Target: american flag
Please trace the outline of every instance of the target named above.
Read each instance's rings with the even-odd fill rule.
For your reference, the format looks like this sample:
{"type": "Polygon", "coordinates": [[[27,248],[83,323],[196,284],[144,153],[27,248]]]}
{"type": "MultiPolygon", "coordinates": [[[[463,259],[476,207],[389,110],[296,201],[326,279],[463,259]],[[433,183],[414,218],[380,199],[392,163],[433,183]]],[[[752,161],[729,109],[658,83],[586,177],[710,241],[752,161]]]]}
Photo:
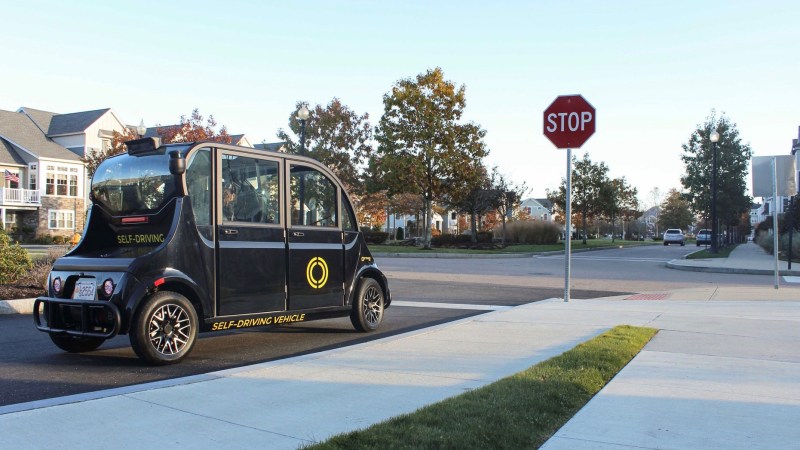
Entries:
{"type": "Polygon", "coordinates": [[[5,173],[5,180],[19,183],[20,180],[18,174],[12,173],[8,170],[6,168],[5,173]]]}

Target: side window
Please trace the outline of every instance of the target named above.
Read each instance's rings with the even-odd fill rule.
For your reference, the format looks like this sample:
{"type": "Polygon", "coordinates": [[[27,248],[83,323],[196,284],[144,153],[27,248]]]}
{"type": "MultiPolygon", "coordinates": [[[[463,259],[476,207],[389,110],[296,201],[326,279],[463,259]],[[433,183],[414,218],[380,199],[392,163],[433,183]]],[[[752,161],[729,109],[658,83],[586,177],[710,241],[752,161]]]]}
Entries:
{"type": "Polygon", "coordinates": [[[223,222],[280,223],[280,183],[278,170],[279,164],[274,161],[228,154],[224,154],[222,161],[222,207],[223,222]]]}
{"type": "Polygon", "coordinates": [[[337,204],[337,192],[336,185],[322,173],[312,168],[304,166],[292,165],[290,170],[291,174],[290,186],[291,190],[291,215],[292,225],[297,226],[338,227],[337,204]]]}
{"type": "Polygon", "coordinates": [[[357,231],[356,219],[350,205],[350,203],[347,197],[343,192],[341,197],[342,209],[342,226],[344,231],[357,231]]]}
{"type": "Polygon", "coordinates": [[[213,240],[213,234],[211,226],[211,179],[211,153],[209,148],[202,148],[193,154],[188,164],[186,172],[186,180],[189,197],[191,202],[196,226],[201,235],[209,240],[213,240]]]}

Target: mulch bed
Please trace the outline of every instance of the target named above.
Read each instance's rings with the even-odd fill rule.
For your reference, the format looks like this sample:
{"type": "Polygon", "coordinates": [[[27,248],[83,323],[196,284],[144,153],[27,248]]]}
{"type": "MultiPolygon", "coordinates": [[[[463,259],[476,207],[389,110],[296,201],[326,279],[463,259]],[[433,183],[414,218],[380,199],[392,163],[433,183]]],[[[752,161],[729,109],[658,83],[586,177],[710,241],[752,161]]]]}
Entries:
{"type": "Polygon", "coordinates": [[[18,283],[4,285],[0,285],[0,300],[8,300],[21,299],[34,298],[45,294],[44,290],[41,286],[37,286],[28,284],[22,284],[18,283]]]}

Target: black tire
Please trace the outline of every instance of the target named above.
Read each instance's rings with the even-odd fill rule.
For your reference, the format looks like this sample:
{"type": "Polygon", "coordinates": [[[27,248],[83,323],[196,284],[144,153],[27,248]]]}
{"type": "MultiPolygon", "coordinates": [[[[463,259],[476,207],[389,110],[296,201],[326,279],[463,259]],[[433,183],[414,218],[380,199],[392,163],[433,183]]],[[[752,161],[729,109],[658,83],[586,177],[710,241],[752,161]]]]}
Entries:
{"type": "Polygon", "coordinates": [[[680,243],[681,246],[685,246],[685,243],[683,242],[680,243]]]}
{"type": "Polygon", "coordinates": [[[140,358],[153,365],[163,365],[177,363],[189,354],[196,340],[198,329],[198,320],[196,311],[187,298],[180,294],[168,291],[163,291],[157,293],[145,301],[140,307],[133,321],[130,333],[130,341],[134,351],[140,358]]]}
{"type": "Polygon", "coordinates": [[[664,246],[668,246],[668,242],[664,242],[663,246],[664,244],[664,246]]]}
{"type": "Polygon", "coordinates": [[[63,334],[49,333],[50,338],[56,346],[65,351],[72,353],[81,353],[93,351],[99,347],[105,340],[104,338],[92,337],[74,336],[63,334]]]}
{"type": "Polygon", "coordinates": [[[351,321],[356,330],[363,332],[371,332],[377,330],[383,318],[384,306],[384,294],[378,282],[371,278],[363,278],[359,283],[354,300],[353,308],[350,317],[351,321]]]}

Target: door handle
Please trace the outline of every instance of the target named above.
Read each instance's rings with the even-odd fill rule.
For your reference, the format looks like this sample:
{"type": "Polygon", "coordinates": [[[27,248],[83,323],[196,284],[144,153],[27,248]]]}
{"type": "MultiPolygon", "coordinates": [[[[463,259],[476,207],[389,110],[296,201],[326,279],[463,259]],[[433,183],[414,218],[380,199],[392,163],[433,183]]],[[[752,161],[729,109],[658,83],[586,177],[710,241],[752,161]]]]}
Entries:
{"type": "Polygon", "coordinates": [[[292,232],[292,236],[295,237],[303,237],[304,235],[304,233],[302,232],[292,232]]]}
{"type": "Polygon", "coordinates": [[[238,234],[238,230],[234,229],[223,229],[223,234],[228,235],[234,235],[238,234]]]}

